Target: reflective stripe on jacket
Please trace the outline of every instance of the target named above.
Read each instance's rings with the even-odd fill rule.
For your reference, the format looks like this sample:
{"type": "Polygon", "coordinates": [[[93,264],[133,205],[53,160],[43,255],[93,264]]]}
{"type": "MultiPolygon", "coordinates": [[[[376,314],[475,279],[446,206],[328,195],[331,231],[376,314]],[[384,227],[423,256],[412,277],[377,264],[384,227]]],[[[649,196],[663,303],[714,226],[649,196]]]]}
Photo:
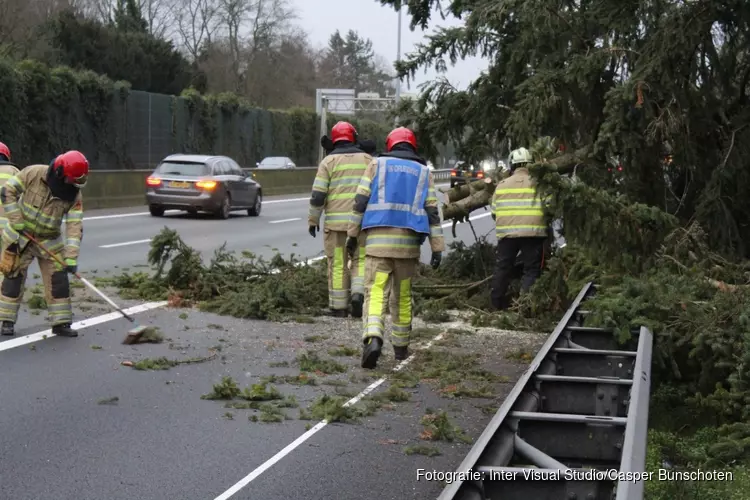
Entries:
{"type": "MultiPolygon", "coordinates": [[[[320,164],[313,185],[309,213],[308,223],[312,226],[319,226],[322,212],[325,212],[324,224],[326,228],[336,231],[346,231],[348,226],[352,206],[359,181],[372,157],[364,152],[344,153],[336,153],[335,149],[332,154],[326,156],[320,164]]],[[[348,149],[357,151],[353,147],[348,149]]]]}
{"type": "Polygon", "coordinates": [[[527,168],[517,168],[511,176],[498,183],[492,199],[492,210],[496,220],[496,239],[526,237],[547,237],[547,227],[542,202],[537,195],[536,189],[527,168]]]}
{"type": "Polygon", "coordinates": [[[370,198],[362,220],[362,229],[368,229],[378,227],[385,227],[409,229],[417,233],[430,235],[430,224],[424,206],[429,190],[428,180],[429,168],[414,161],[390,157],[382,157],[377,159],[377,169],[375,175],[370,184],[370,198]]]}
{"type": "MultiPolygon", "coordinates": [[[[6,184],[9,179],[16,175],[19,171],[19,169],[13,165],[8,163],[0,163],[0,190],[6,184]]],[[[4,211],[0,203],[0,229],[4,229],[6,220],[4,215],[4,211]]]]}
{"type": "MultiPolygon", "coordinates": [[[[387,258],[419,259],[421,253],[420,249],[426,235],[417,233],[413,230],[396,227],[373,227],[364,231],[366,235],[366,243],[365,250],[367,256],[387,258]]],[[[370,188],[377,174],[378,166],[378,160],[373,160],[368,166],[357,189],[357,194],[351,216],[351,221],[349,225],[348,236],[358,237],[362,229],[363,215],[367,210],[372,193],[370,188]]],[[[430,246],[432,252],[445,252],[445,244],[432,173],[428,171],[427,180],[427,196],[424,202],[424,209],[428,217],[430,246]]]]}
{"type": "Polygon", "coordinates": [[[22,248],[28,243],[28,239],[20,235],[15,227],[23,227],[23,231],[37,238],[49,250],[55,252],[64,248],[64,259],[78,259],[82,234],[82,197],[80,191],[71,203],[53,196],[46,180],[48,165],[32,165],[25,168],[6,182],[0,190],[0,197],[7,220],[2,236],[4,245],[17,241],[22,248]],[[66,222],[66,238],[64,244],[61,238],[62,220],[66,222]]]}

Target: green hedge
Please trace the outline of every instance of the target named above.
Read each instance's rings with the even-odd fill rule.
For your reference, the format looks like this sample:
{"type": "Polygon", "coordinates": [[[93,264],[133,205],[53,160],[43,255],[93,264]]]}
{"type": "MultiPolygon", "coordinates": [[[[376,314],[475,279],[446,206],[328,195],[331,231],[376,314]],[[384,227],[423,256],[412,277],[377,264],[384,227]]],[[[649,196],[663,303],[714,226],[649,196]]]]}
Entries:
{"type": "MultiPolygon", "coordinates": [[[[0,59],[0,140],[11,148],[14,162],[21,166],[33,163],[47,163],[56,155],[68,149],[79,149],[91,160],[93,169],[152,169],[164,156],[174,153],[225,154],[234,157],[243,167],[252,167],[265,156],[289,156],[300,166],[316,165],[320,140],[319,119],[312,109],[264,110],[253,107],[234,94],[202,95],[190,88],[179,96],[168,96],[131,90],[128,82],[114,82],[103,76],[87,71],[75,71],[66,67],[50,68],[36,61],[13,62],[0,59]]],[[[351,120],[363,138],[375,139],[381,149],[390,126],[368,120],[351,120]]],[[[327,133],[338,118],[329,114],[327,133]]]]}

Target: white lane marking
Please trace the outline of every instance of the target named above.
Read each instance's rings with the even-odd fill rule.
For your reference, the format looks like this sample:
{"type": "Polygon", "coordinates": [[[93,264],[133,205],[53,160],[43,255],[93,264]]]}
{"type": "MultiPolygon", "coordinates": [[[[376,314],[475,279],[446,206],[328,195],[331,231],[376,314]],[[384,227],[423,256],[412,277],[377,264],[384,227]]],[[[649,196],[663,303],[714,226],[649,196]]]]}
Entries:
{"type": "MultiPolygon", "coordinates": [[[[264,472],[281,460],[319,431],[330,423],[326,420],[322,420],[313,427],[247,475],[234,485],[213,500],[226,500],[230,498],[258,477],[264,472]]],[[[347,407],[355,404],[367,395],[376,389],[387,380],[387,377],[383,377],[372,383],[357,395],[346,402],[343,406],[347,407]]],[[[408,358],[397,365],[393,370],[394,373],[399,372],[413,360],[416,353],[412,353],[408,358]]],[[[426,344],[417,349],[417,351],[432,348],[433,344],[443,338],[444,333],[441,333],[426,344]]]]}
{"type": "MultiPolygon", "coordinates": [[[[107,219],[118,218],[130,217],[139,216],[150,215],[150,212],[140,212],[136,213],[116,214],[99,216],[85,217],[83,219],[84,221],[95,220],[107,219]]],[[[177,210],[166,210],[164,214],[173,213],[177,213],[181,211],[177,210]]]]}
{"type": "MultiPolygon", "coordinates": [[[[328,420],[323,420],[317,424],[247,475],[226,491],[213,500],[227,500],[289,454],[328,424],[328,420]]],[[[346,402],[343,406],[350,406],[355,404],[372,392],[385,382],[387,378],[383,377],[375,381],[354,397],[346,402]]],[[[414,359],[415,353],[408,358],[397,365],[393,370],[394,373],[401,371],[404,368],[414,359]]],[[[445,334],[441,333],[417,350],[425,350],[431,348],[434,343],[442,339],[445,334]]],[[[326,258],[324,255],[306,260],[305,264],[309,264],[326,258]]],[[[491,216],[487,212],[470,218],[471,221],[491,216]]],[[[441,224],[444,228],[452,225],[452,221],[441,224]]]]}
{"type": "MultiPolygon", "coordinates": [[[[11,339],[0,343],[0,351],[3,351],[40,341],[56,336],[51,329],[11,339]]],[[[82,329],[122,318],[122,315],[118,312],[113,312],[80,321],[72,324],[72,328],[77,329],[82,329]]],[[[125,309],[125,313],[131,315],[165,306],[169,302],[164,301],[160,302],[151,302],[142,304],[125,309]]]]}
{"type": "MultiPolygon", "coordinates": [[[[150,212],[138,212],[136,213],[114,214],[108,215],[85,217],[83,219],[84,221],[91,220],[98,220],[130,217],[150,215],[150,212]]],[[[309,201],[309,196],[304,198],[297,198],[278,200],[271,200],[263,201],[263,205],[269,204],[284,203],[296,202],[303,201],[309,201]]],[[[183,212],[180,210],[167,210],[164,214],[171,213],[176,213],[183,212]]]]}
{"type": "MultiPolygon", "coordinates": [[[[48,338],[55,337],[50,328],[43,331],[11,339],[6,341],[0,342],[0,352],[32,343],[42,341],[48,338]]],[[[123,316],[118,312],[113,312],[76,322],[71,327],[75,329],[82,329],[115,320],[123,316]]],[[[168,305],[167,301],[150,302],[134,306],[124,310],[126,314],[132,315],[168,305]]],[[[301,265],[309,264],[326,258],[325,256],[318,256],[296,264],[301,265]]],[[[271,272],[278,272],[278,269],[271,272]]]]}
{"type": "MultiPolygon", "coordinates": [[[[99,248],[112,248],[132,245],[137,244],[147,243],[151,241],[151,239],[145,239],[141,240],[137,240],[119,243],[103,245],[99,246],[99,248]]],[[[268,222],[272,224],[296,221],[302,218],[289,218],[291,219],[285,219],[268,222]]],[[[472,221],[490,216],[489,212],[471,217],[468,219],[472,221]]],[[[444,228],[452,226],[452,221],[448,222],[444,222],[441,226],[444,228]]],[[[307,262],[313,262],[316,260],[321,260],[323,257],[314,259],[307,262]]]]}
{"type": "Polygon", "coordinates": [[[270,224],[274,224],[288,222],[297,221],[302,219],[300,218],[288,218],[290,219],[286,219],[271,221],[269,221],[270,224]]]}
{"type": "MultiPolygon", "coordinates": [[[[138,213],[115,214],[98,216],[84,217],[83,220],[98,220],[129,217],[150,215],[150,212],[136,212],[138,213]]],[[[309,201],[310,197],[305,197],[303,198],[295,198],[279,200],[271,200],[263,201],[263,205],[268,204],[284,203],[304,201],[309,201]]],[[[182,212],[179,210],[167,210],[164,214],[182,212]]],[[[436,184],[435,187],[443,187],[449,184],[436,184]]]]}
{"type": "MultiPolygon", "coordinates": [[[[483,214],[478,215],[470,217],[469,216],[469,220],[472,221],[491,216],[491,213],[485,213],[483,214]]],[[[449,221],[450,222],[445,222],[440,226],[444,227],[442,228],[451,227],[453,222],[449,221]]]]}
{"type": "Polygon", "coordinates": [[[137,244],[147,243],[151,241],[150,237],[149,239],[137,240],[119,243],[113,244],[102,245],[98,248],[112,248],[116,247],[127,246],[137,244]]]}

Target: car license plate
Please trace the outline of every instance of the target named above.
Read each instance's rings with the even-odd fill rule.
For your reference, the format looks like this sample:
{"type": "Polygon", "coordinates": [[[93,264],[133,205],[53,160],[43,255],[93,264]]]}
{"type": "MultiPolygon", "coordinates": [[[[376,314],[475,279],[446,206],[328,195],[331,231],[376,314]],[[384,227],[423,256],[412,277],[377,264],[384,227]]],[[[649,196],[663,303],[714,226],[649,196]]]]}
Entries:
{"type": "Polygon", "coordinates": [[[190,183],[181,181],[172,181],[169,183],[169,187],[176,188],[180,188],[184,189],[190,187],[190,183]]]}

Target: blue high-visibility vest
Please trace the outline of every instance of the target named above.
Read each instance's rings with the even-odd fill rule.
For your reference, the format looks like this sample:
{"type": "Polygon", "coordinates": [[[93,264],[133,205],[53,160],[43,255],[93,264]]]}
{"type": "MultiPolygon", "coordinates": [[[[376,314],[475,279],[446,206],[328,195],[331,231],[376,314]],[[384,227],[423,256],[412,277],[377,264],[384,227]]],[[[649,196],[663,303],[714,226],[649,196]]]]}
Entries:
{"type": "Polygon", "coordinates": [[[393,227],[413,230],[418,233],[430,234],[429,221],[424,206],[429,191],[429,169],[415,161],[389,157],[379,157],[376,174],[371,183],[371,195],[362,220],[362,228],[367,229],[375,227],[393,227]]]}

